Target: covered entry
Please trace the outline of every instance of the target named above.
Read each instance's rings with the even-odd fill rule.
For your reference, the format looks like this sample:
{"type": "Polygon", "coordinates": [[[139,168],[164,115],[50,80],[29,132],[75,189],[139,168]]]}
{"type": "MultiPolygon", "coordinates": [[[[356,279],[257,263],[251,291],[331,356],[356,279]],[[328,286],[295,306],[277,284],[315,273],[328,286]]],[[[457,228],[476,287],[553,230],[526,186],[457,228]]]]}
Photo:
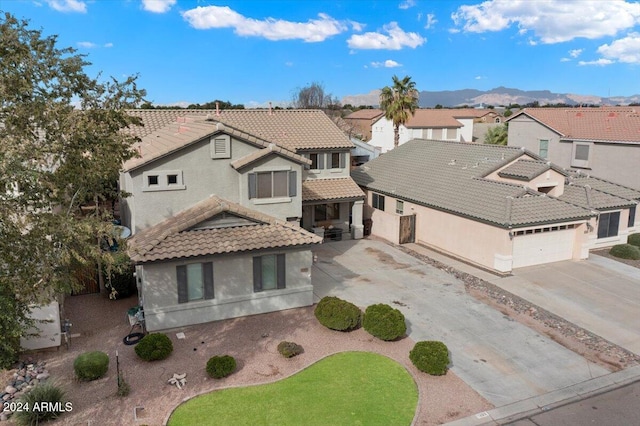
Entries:
{"type": "Polygon", "coordinates": [[[513,243],[513,259],[512,267],[516,268],[573,259],[573,255],[575,240],[575,232],[574,225],[556,226],[524,231],[517,231],[514,236],[513,243]]]}

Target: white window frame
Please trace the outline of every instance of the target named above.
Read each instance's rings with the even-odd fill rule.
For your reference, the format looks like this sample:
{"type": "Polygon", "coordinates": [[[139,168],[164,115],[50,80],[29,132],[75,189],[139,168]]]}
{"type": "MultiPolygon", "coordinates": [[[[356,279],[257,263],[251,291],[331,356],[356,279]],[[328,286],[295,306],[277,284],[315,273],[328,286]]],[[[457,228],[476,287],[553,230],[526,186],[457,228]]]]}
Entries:
{"type": "Polygon", "coordinates": [[[142,192],[166,191],[181,190],[186,189],[183,179],[183,174],[182,170],[155,170],[151,171],[143,172],[143,185],[142,192]],[[154,176],[157,177],[157,184],[149,185],[149,178],[154,176]],[[169,176],[176,176],[176,183],[172,184],[169,183],[169,176]]]}
{"type": "Polygon", "coordinates": [[[538,154],[541,158],[548,159],[549,153],[549,143],[550,143],[549,139],[539,139],[538,154]],[[546,147],[544,149],[543,147],[543,143],[546,143],[546,147]],[[545,155],[542,154],[543,150],[545,153],[545,155]]]}
{"type": "Polygon", "coordinates": [[[396,214],[403,215],[404,213],[404,201],[400,200],[396,200],[396,214]]]}
{"type": "Polygon", "coordinates": [[[571,166],[581,168],[589,168],[590,163],[592,156],[593,144],[588,142],[574,142],[572,149],[571,166]],[[576,159],[576,155],[579,147],[583,147],[586,146],[588,150],[587,160],[576,159]]]}

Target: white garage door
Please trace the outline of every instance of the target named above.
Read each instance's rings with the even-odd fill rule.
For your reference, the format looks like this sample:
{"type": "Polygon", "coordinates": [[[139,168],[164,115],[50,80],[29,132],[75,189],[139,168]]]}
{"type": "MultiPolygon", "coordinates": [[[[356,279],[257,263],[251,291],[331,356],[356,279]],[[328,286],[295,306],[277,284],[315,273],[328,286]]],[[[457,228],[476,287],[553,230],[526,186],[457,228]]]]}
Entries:
{"type": "Polygon", "coordinates": [[[573,252],[573,247],[575,239],[575,229],[520,235],[515,235],[513,242],[513,268],[529,266],[571,259],[573,252]]]}

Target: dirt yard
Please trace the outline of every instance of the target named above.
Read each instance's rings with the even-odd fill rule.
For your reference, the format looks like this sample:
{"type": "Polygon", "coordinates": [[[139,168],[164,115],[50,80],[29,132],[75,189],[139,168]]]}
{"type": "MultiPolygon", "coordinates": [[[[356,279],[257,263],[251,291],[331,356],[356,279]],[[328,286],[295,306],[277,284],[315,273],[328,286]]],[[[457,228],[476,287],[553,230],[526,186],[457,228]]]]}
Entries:
{"type": "Polygon", "coordinates": [[[415,425],[437,425],[484,411],[493,407],[450,371],[446,376],[433,377],[418,371],[410,362],[408,355],[415,342],[408,338],[395,342],[384,342],[372,337],[362,329],[347,333],[329,330],[320,325],[314,317],[312,307],[223,321],[173,330],[166,333],[173,340],[174,350],[169,359],[150,363],[144,362],[137,357],[132,346],[123,345],[122,339],[130,330],[126,315],[127,310],[136,304],[135,297],[118,301],[110,301],[98,295],[70,296],[65,303],[65,315],[73,322],[71,348],[33,354],[33,358],[46,360],[52,378],[66,390],[68,399],[73,405],[73,411],[65,414],[54,423],[61,425],[98,424],[121,425],[162,425],[167,421],[173,409],[185,399],[203,393],[222,388],[273,382],[289,376],[330,354],[345,351],[371,351],[390,357],[404,366],[413,376],[420,393],[415,425]],[[79,382],[74,379],[73,362],[78,353],[100,349],[110,355],[110,367],[106,377],[92,382],[79,382]],[[205,370],[205,363],[212,355],[233,355],[238,360],[238,371],[223,380],[208,379],[205,370]],[[303,346],[304,354],[286,360],[275,349],[282,340],[293,341],[303,346]],[[131,387],[130,396],[122,398],[117,397],[116,351],[118,351],[120,368],[131,387]],[[166,382],[175,373],[187,373],[187,386],[180,390],[166,382]],[[178,332],[185,333],[185,340],[175,337],[178,332]]]}

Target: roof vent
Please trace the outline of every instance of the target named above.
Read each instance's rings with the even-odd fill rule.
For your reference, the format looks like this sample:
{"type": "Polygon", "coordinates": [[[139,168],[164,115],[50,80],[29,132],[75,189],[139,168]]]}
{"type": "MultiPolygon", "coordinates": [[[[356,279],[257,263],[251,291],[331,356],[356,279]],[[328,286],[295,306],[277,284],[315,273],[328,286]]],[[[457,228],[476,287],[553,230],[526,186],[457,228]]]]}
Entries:
{"type": "Polygon", "coordinates": [[[447,164],[450,165],[456,165],[456,161],[457,160],[453,159],[447,164]]]}

